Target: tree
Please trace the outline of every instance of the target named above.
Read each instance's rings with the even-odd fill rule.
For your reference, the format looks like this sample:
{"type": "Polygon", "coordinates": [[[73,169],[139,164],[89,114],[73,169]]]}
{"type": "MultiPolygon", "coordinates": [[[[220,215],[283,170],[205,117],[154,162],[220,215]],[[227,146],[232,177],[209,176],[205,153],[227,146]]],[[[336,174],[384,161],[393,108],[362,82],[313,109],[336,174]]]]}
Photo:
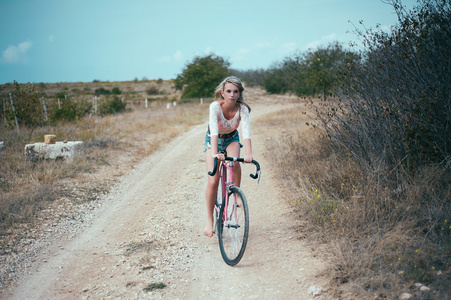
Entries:
{"type": "Polygon", "coordinates": [[[187,64],[183,70],[182,74],[179,74],[175,80],[175,88],[179,90],[183,90],[182,98],[206,97],[213,96],[215,87],[227,76],[231,75],[231,71],[229,69],[230,63],[221,57],[212,54],[202,57],[196,56],[191,63],[187,64]]]}
{"type": "Polygon", "coordinates": [[[263,69],[251,69],[243,71],[234,69],[233,71],[232,69],[233,74],[239,78],[248,85],[251,86],[264,86],[264,82],[267,71],[263,69]]]}
{"type": "Polygon", "coordinates": [[[341,72],[347,63],[352,62],[359,61],[359,56],[355,53],[351,51],[343,49],[342,45],[337,42],[329,44],[327,47],[318,47],[315,51],[311,51],[306,54],[303,69],[305,72],[305,84],[307,88],[313,95],[317,94],[321,94],[324,96],[328,94],[334,94],[342,81],[341,72]]]}
{"type": "Polygon", "coordinates": [[[344,83],[342,76],[342,69],[351,62],[360,60],[359,55],[349,50],[343,49],[342,45],[336,42],[324,47],[320,47],[315,50],[307,52],[298,52],[285,58],[282,62],[273,64],[273,66],[267,70],[264,76],[264,85],[267,92],[272,93],[279,93],[292,92],[299,96],[309,95],[314,96],[320,94],[324,96],[328,94],[333,94],[337,91],[338,87],[344,83]]]}
{"type": "Polygon", "coordinates": [[[267,70],[267,71],[264,77],[264,83],[265,89],[268,93],[275,94],[280,94],[284,93],[289,89],[285,80],[286,76],[283,69],[283,64],[279,63],[281,64],[273,64],[273,66],[267,70]]]}

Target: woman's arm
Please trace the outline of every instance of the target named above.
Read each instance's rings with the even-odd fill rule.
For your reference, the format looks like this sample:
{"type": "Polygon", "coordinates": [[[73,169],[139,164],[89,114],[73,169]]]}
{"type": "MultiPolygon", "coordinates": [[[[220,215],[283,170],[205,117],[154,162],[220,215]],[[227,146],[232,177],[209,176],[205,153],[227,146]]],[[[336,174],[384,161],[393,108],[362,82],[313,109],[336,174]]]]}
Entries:
{"type": "Polygon", "coordinates": [[[253,158],[252,151],[252,147],[251,140],[249,137],[248,139],[244,139],[243,144],[244,144],[245,152],[246,154],[244,158],[245,162],[249,162],[248,163],[252,162],[253,158]]]}
{"type": "Polygon", "coordinates": [[[243,142],[245,150],[245,156],[244,158],[245,162],[252,162],[253,158],[252,153],[252,146],[250,136],[250,125],[249,114],[249,110],[245,105],[241,105],[240,117],[241,117],[242,124],[243,142]]]}
{"type": "Polygon", "coordinates": [[[241,105],[240,110],[240,115],[242,130],[243,136],[243,140],[248,139],[250,139],[250,127],[249,110],[245,105],[241,105]]]}
{"type": "Polygon", "coordinates": [[[224,154],[220,153],[218,153],[218,135],[213,135],[215,136],[210,136],[210,141],[211,151],[212,157],[217,157],[220,161],[224,161],[225,157],[224,154]]]}
{"type": "Polygon", "coordinates": [[[219,160],[222,161],[224,160],[224,155],[218,152],[218,109],[220,109],[219,103],[215,101],[210,104],[209,111],[210,115],[209,116],[210,140],[211,152],[212,157],[218,157],[219,160]]]}

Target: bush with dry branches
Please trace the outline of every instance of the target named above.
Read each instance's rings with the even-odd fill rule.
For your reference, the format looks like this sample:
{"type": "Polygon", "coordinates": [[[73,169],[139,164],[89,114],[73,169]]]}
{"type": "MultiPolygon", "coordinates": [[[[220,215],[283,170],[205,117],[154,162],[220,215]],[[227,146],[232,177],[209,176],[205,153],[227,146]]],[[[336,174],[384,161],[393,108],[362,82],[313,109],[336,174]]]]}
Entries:
{"type": "MultiPolygon", "coordinates": [[[[451,110],[451,2],[443,0],[421,1],[413,11],[406,12],[398,1],[390,1],[398,14],[400,23],[389,33],[370,29],[361,34],[367,49],[361,53],[363,60],[344,69],[347,79],[337,97],[309,102],[317,110],[315,135],[311,136],[297,128],[292,128],[276,140],[271,139],[270,152],[285,159],[277,163],[281,176],[291,174],[297,177],[287,183],[287,187],[297,192],[296,207],[300,207],[299,213],[309,220],[310,227],[334,257],[334,272],[330,272],[338,294],[346,290],[384,298],[396,298],[406,290],[419,299],[442,298],[450,294],[451,222],[451,110]],[[432,288],[428,293],[419,291],[412,283],[428,284],[432,288]]],[[[290,120],[296,124],[300,112],[290,120]]],[[[284,117],[290,118],[290,114],[285,112],[284,117]]]]}

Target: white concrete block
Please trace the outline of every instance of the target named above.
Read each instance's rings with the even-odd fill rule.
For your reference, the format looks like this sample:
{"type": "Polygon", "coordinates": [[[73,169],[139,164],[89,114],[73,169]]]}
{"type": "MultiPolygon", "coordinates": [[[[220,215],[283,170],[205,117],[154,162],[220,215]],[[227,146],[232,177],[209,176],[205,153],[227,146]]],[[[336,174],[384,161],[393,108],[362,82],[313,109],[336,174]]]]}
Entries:
{"type": "Polygon", "coordinates": [[[25,155],[28,160],[52,159],[71,159],[76,156],[83,154],[83,141],[70,141],[68,142],[57,142],[54,144],[37,143],[31,144],[27,144],[25,147],[25,155]]]}

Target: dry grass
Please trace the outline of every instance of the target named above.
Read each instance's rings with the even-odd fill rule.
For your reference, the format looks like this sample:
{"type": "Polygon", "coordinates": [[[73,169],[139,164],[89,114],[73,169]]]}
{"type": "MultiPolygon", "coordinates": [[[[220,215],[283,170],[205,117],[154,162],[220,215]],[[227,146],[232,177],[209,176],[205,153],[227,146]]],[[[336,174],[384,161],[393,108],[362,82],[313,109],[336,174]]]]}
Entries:
{"type": "Polygon", "coordinates": [[[275,169],[292,198],[292,209],[308,222],[309,238],[324,246],[333,261],[332,271],[329,275],[337,296],[341,294],[358,294],[362,297],[373,296],[392,299],[407,291],[419,299],[428,299],[436,297],[446,299],[450,292],[449,281],[451,277],[450,261],[451,255],[450,162],[421,171],[417,177],[406,179],[411,185],[403,190],[395,190],[381,178],[374,178],[372,174],[366,174],[356,161],[333,150],[318,129],[313,128],[309,119],[305,117],[303,105],[296,109],[291,109],[271,116],[260,121],[260,130],[268,133],[267,146],[268,156],[276,160],[275,169]],[[431,286],[431,292],[421,292],[413,284],[419,282],[431,286]],[[310,127],[304,124],[310,122],[310,127]]]}
{"type": "MultiPolygon", "coordinates": [[[[21,126],[20,131],[4,127],[0,128],[0,140],[5,142],[5,147],[0,153],[0,242],[4,243],[25,224],[34,225],[39,212],[48,207],[57,199],[62,197],[79,198],[81,202],[95,199],[96,192],[103,193],[109,182],[122,175],[141,159],[149,155],[173,138],[193,125],[205,122],[208,117],[208,104],[201,105],[188,103],[167,109],[165,101],[149,101],[149,109],[144,108],[144,92],[152,85],[157,86],[168,99],[177,99],[178,95],[175,91],[168,89],[168,83],[148,82],[140,82],[110,83],[111,87],[118,86],[123,90],[129,91],[128,95],[138,95],[141,99],[127,102],[127,112],[103,117],[87,117],[74,123],[32,128],[21,126]],[[57,141],[68,140],[84,141],[85,156],[69,161],[43,161],[33,162],[25,160],[24,145],[33,142],[44,142],[44,134],[57,134],[57,141]],[[70,187],[74,181],[78,182],[77,197],[73,197],[70,187]],[[128,152],[128,156],[121,155],[128,152]]],[[[74,83],[70,84],[46,84],[47,94],[57,91],[56,86],[67,91],[93,89],[99,85],[109,88],[103,83],[74,83]]]]}
{"type": "Polygon", "coordinates": [[[115,87],[119,88],[122,93],[120,96],[131,102],[141,102],[146,98],[153,101],[160,100],[167,101],[180,100],[181,92],[174,90],[173,83],[172,81],[149,80],[147,81],[133,81],[111,82],[93,82],[59,83],[52,83],[40,84],[39,87],[43,89],[49,98],[57,93],[65,93],[69,98],[79,97],[92,98],[96,89],[103,88],[110,91],[115,87]],[[155,92],[148,94],[149,89],[153,90],[155,92]]]}

